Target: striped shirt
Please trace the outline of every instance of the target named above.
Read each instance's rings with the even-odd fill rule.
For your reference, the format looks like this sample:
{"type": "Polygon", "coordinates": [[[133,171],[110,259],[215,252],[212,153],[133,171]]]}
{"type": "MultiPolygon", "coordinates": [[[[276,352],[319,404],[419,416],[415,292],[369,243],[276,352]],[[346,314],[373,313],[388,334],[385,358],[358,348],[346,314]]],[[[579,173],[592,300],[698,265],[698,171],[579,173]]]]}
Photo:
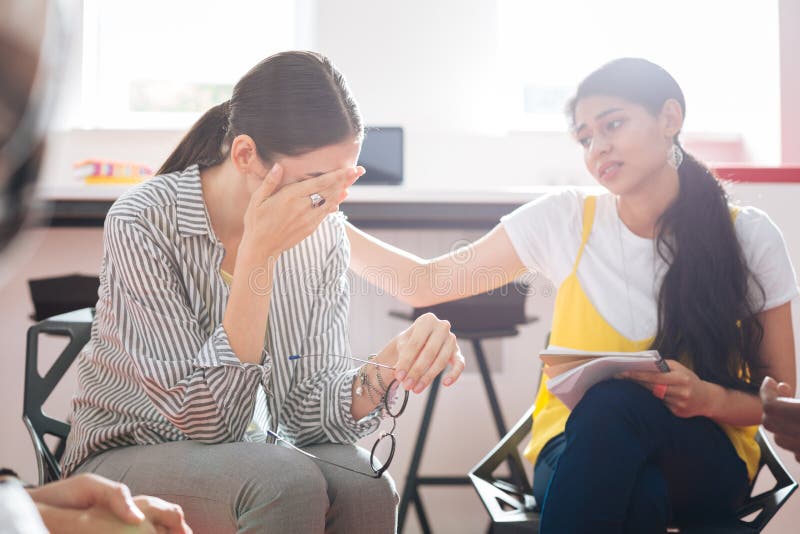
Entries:
{"type": "Polygon", "coordinates": [[[276,266],[262,364],[242,363],[232,350],[222,323],[230,288],[219,272],[225,249],[212,231],[203,199],[199,169],[194,165],[181,172],[154,177],[120,197],[109,210],[104,227],[104,248],[97,305],[90,340],[78,359],[79,390],[72,402],[71,431],[62,463],[66,475],[92,454],[115,447],[194,439],[207,443],[263,440],[265,429],[272,428],[299,446],[321,442],[350,443],[378,429],[379,409],[357,422],[351,415],[352,385],[356,372],[350,359],[319,357],[288,360],[292,354],[351,354],[347,334],[349,245],[344,228],[344,217],[338,213],[327,217],[312,235],[281,255],[276,266]]]}

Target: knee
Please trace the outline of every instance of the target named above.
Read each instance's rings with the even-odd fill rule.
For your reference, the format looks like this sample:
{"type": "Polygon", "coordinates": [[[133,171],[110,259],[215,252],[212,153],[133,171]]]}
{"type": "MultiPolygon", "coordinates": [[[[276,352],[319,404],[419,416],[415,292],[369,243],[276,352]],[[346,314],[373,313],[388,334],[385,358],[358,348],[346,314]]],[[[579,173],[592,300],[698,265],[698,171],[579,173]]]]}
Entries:
{"type": "Polygon", "coordinates": [[[241,516],[246,511],[266,507],[272,510],[282,510],[290,516],[295,513],[324,517],[329,505],[326,479],[313,461],[291,450],[280,447],[266,447],[266,454],[256,454],[257,458],[241,459],[247,470],[247,475],[243,481],[237,502],[237,515],[241,516]]]}
{"type": "Polygon", "coordinates": [[[333,487],[328,488],[333,506],[364,507],[368,510],[393,510],[399,505],[399,498],[393,478],[386,471],[380,478],[376,478],[363,476],[349,477],[347,483],[336,482],[333,487]]]}
{"type": "Polygon", "coordinates": [[[646,407],[651,403],[660,402],[644,388],[638,384],[629,380],[607,380],[594,385],[586,392],[581,400],[572,411],[567,423],[567,429],[575,431],[585,429],[592,432],[608,429],[610,424],[632,420],[637,413],[644,413],[646,407]]]}
{"type": "Polygon", "coordinates": [[[369,486],[367,490],[371,500],[380,508],[393,509],[397,507],[399,503],[399,496],[397,492],[395,482],[389,473],[385,472],[380,478],[369,480],[369,486]]]}
{"type": "Polygon", "coordinates": [[[395,532],[397,527],[397,514],[399,499],[394,482],[387,472],[379,478],[372,478],[361,476],[350,478],[346,484],[339,482],[329,492],[331,500],[331,509],[329,515],[329,525],[336,531],[359,533],[382,533],[395,532]]]}
{"type": "MultiPolygon", "coordinates": [[[[392,532],[396,530],[397,509],[399,500],[394,481],[387,471],[377,478],[351,473],[334,468],[326,470],[328,478],[328,493],[330,501],[329,525],[333,531],[338,531],[359,533],[364,532],[377,533],[392,532]]],[[[338,459],[341,464],[352,466],[362,473],[369,473],[369,453],[358,447],[335,445],[325,447],[325,453],[338,459]]]]}

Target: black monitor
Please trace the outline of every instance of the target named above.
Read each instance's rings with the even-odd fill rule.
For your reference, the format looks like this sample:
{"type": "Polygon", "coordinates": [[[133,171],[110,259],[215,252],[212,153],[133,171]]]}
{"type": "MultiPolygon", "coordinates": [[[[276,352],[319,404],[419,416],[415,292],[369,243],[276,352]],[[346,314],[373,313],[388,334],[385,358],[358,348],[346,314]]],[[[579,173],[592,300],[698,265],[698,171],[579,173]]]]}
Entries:
{"type": "Polygon", "coordinates": [[[365,128],[365,134],[359,159],[359,165],[365,167],[366,172],[354,185],[400,185],[403,180],[403,127],[385,127],[371,126],[365,128]]]}

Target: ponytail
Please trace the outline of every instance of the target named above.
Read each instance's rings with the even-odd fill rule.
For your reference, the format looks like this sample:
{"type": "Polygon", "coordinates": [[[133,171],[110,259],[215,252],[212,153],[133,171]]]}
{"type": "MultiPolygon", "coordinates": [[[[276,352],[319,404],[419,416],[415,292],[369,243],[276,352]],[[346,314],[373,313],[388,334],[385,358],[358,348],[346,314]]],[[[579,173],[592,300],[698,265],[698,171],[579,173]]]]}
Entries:
{"type": "Polygon", "coordinates": [[[228,131],[230,101],[226,101],[211,108],[192,126],[157,172],[157,174],[165,174],[182,170],[193,164],[197,163],[201,167],[208,167],[220,163],[224,157],[223,145],[228,131]]]}
{"type": "Polygon", "coordinates": [[[677,198],[659,219],[656,248],[661,258],[669,265],[658,295],[658,329],[652,348],[657,349],[666,357],[686,361],[701,379],[734,389],[756,392],[760,383],[748,374],[757,367],[759,346],[763,337],[763,328],[756,316],[764,301],[764,290],[749,270],[736,234],[726,191],[710,170],[691,155],[684,153],[683,163],[679,167],[680,190],[677,198]],[[751,295],[750,283],[759,295],[751,295]]]}

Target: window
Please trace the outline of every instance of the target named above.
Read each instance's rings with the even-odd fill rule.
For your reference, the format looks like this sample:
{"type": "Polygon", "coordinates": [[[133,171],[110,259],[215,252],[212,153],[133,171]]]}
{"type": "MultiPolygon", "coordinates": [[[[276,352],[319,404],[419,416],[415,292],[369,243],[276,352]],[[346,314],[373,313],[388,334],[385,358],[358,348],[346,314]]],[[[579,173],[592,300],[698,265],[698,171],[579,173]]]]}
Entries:
{"type": "Polygon", "coordinates": [[[653,2],[634,0],[562,0],[558,2],[534,2],[523,0],[498,0],[499,50],[503,71],[516,102],[511,128],[525,130],[563,131],[566,124],[563,109],[576,84],[587,74],[610,59],[625,56],[645,57],[663,66],[676,78],[684,91],[687,102],[686,132],[691,135],[712,133],[715,140],[742,139],[752,161],[780,162],[778,5],[776,0],[676,0],[653,2]]]}
{"type": "Polygon", "coordinates": [[[80,53],[80,112],[69,120],[71,126],[95,128],[185,128],[210,107],[228,98],[236,81],[261,59],[275,52],[298,47],[298,2],[286,0],[150,0],[124,1],[82,0],[82,42],[76,53],[80,53]]]}

